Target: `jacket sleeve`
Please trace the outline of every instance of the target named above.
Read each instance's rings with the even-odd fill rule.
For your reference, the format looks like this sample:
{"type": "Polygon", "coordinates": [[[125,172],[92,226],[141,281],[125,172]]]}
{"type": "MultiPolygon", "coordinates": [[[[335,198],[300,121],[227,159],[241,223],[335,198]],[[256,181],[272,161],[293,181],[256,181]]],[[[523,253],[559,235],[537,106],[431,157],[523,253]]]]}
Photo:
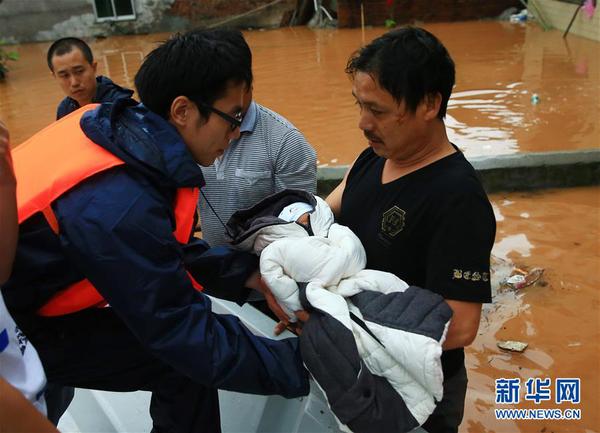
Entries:
{"type": "Polygon", "coordinates": [[[301,361],[297,339],[275,340],[254,336],[236,317],[211,313],[211,299],[193,289],[184,266],[182,249],[171,233],[173,229],[169,210],[164,206],[162,197],[154,190],[123,170],[117,169],[98,175],[64,195],[54,205],[59,222],[62,243],[73,263],[89,279],[140,341],[157,357],[197,382],[207,386],[247,393],[264,394],[279,394],[289,398],[308,394],[308,378],[301,361]]]}
{"type": "Polygon", "coordinates": [[[69,99],[65,98],[59,104],[57,108],[56,119],[57,120],[58,120],[70,113],[68,100],[69,99]]]}
{"type": "Polygon", "coordinates": [[[57,110],[56,121],[75,111],[80,108],[79,104],[74,100],[69,97],[65,97],[58,105],[57,110]]]}
{"type": "Polygon", "coordinates": [[[242,304],[246,301],[251,290],[244,285],[251,274],[259,268],[258,259],[256,255],[241,251],[237,251],[225,246],[210,247],[207,242],[195,238],[188,244],[183,246],[185,267],[195,280],[203,286],[205,294],[242,304]]]}
{"type": "Polygon", "coordinates": [[[119,99],[125,99],[132,98],[134,92],[129,89],[123,88],[113,83],[109,84],[110,85],[105,85],[102,91],[102,95],[98,95],[101,96],[97,98],[97,102],[101,103],[108,102],[114,102],[119,99]]]}

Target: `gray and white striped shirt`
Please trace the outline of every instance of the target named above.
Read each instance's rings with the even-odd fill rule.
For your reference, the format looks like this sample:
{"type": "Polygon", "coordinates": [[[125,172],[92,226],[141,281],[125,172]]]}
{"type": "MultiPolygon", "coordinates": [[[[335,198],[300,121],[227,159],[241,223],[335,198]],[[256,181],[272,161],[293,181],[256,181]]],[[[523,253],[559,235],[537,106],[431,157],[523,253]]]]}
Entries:
{"type": "MultiPolygon", "coordinates": [[[[201,168],[207,184],[201,190],[221,219],[225,223],[236,210],[247,208],[269,195],[287,188],[303,189],[312,193],[316,193],[316,152],[300,132],[286,118],[252,101],[240,128],[241,137],[229,146],[222,157],[216,160],[213,165],[201,168]]],[[[213,246],[226,245],[225,229],[201,195],[199,202],[200,218],[203,239],[213,246]]]]}

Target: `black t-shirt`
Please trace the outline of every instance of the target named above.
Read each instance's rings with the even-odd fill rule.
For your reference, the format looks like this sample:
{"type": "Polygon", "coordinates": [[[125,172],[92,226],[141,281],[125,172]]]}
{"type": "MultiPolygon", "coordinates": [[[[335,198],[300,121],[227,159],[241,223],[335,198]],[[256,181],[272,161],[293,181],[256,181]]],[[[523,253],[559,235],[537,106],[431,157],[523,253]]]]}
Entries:
{"type": "MultiPolygon", "coordinates": [[[[406,282],[438,293],[447,299],[482,303],[491,302],[490,269],[490,255],[496,228],[493,210],[474,169],[459,151],[389,183],[382,184],[381,180],[385,159],[377,156],[369,147],[358,158],[348,176],[342,199],[339,223],[347,226],[359,237],[366,251],[368,268],[393,273],[406,282]]],[[[465,363],[463,348],[443,352],[442,361],[445,376],[449,377],[465,363]]]]}

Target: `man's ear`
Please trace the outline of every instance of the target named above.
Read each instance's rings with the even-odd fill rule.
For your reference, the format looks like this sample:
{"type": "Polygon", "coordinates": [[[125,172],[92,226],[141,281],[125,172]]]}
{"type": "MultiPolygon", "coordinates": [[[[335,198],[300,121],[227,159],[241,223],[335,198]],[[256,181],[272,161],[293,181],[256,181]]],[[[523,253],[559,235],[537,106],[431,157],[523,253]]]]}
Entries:
{"type": "Polygon", "coordinates": [[[438,92],[434,94],[429,94],[425,96],[424,105],[424,119],[428,121],[432,120],[436,118],[439,112],[441,106],[442,98],[441,94],[438,92]]]}
{"type": "Polygon", "coordinates": [[[93,61],[91,65],[95,75],[97,72],[97,61],[93,61]]]}
{"type": "Polygon", "coordinates": [[[189,121],[190,117],[190,111],[194,108],[196,108],[192,106],[195,105],[185,96],[177,96],[172,102],[170,107],[169,116],[169,120],[176,126],[182,127],[186,126],[189,121]]]}

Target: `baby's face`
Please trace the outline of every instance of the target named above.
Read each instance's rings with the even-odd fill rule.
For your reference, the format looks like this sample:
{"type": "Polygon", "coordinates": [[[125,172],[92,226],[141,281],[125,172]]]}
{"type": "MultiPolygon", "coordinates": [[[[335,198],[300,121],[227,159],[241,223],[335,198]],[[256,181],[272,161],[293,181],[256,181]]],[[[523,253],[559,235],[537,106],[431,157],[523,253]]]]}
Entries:
{"type": "Polygon", "coordinates": [[[308,212],[303,214],[295,221],[303,225],[307,225],[309,222],[309,214],[308,212]]]}

